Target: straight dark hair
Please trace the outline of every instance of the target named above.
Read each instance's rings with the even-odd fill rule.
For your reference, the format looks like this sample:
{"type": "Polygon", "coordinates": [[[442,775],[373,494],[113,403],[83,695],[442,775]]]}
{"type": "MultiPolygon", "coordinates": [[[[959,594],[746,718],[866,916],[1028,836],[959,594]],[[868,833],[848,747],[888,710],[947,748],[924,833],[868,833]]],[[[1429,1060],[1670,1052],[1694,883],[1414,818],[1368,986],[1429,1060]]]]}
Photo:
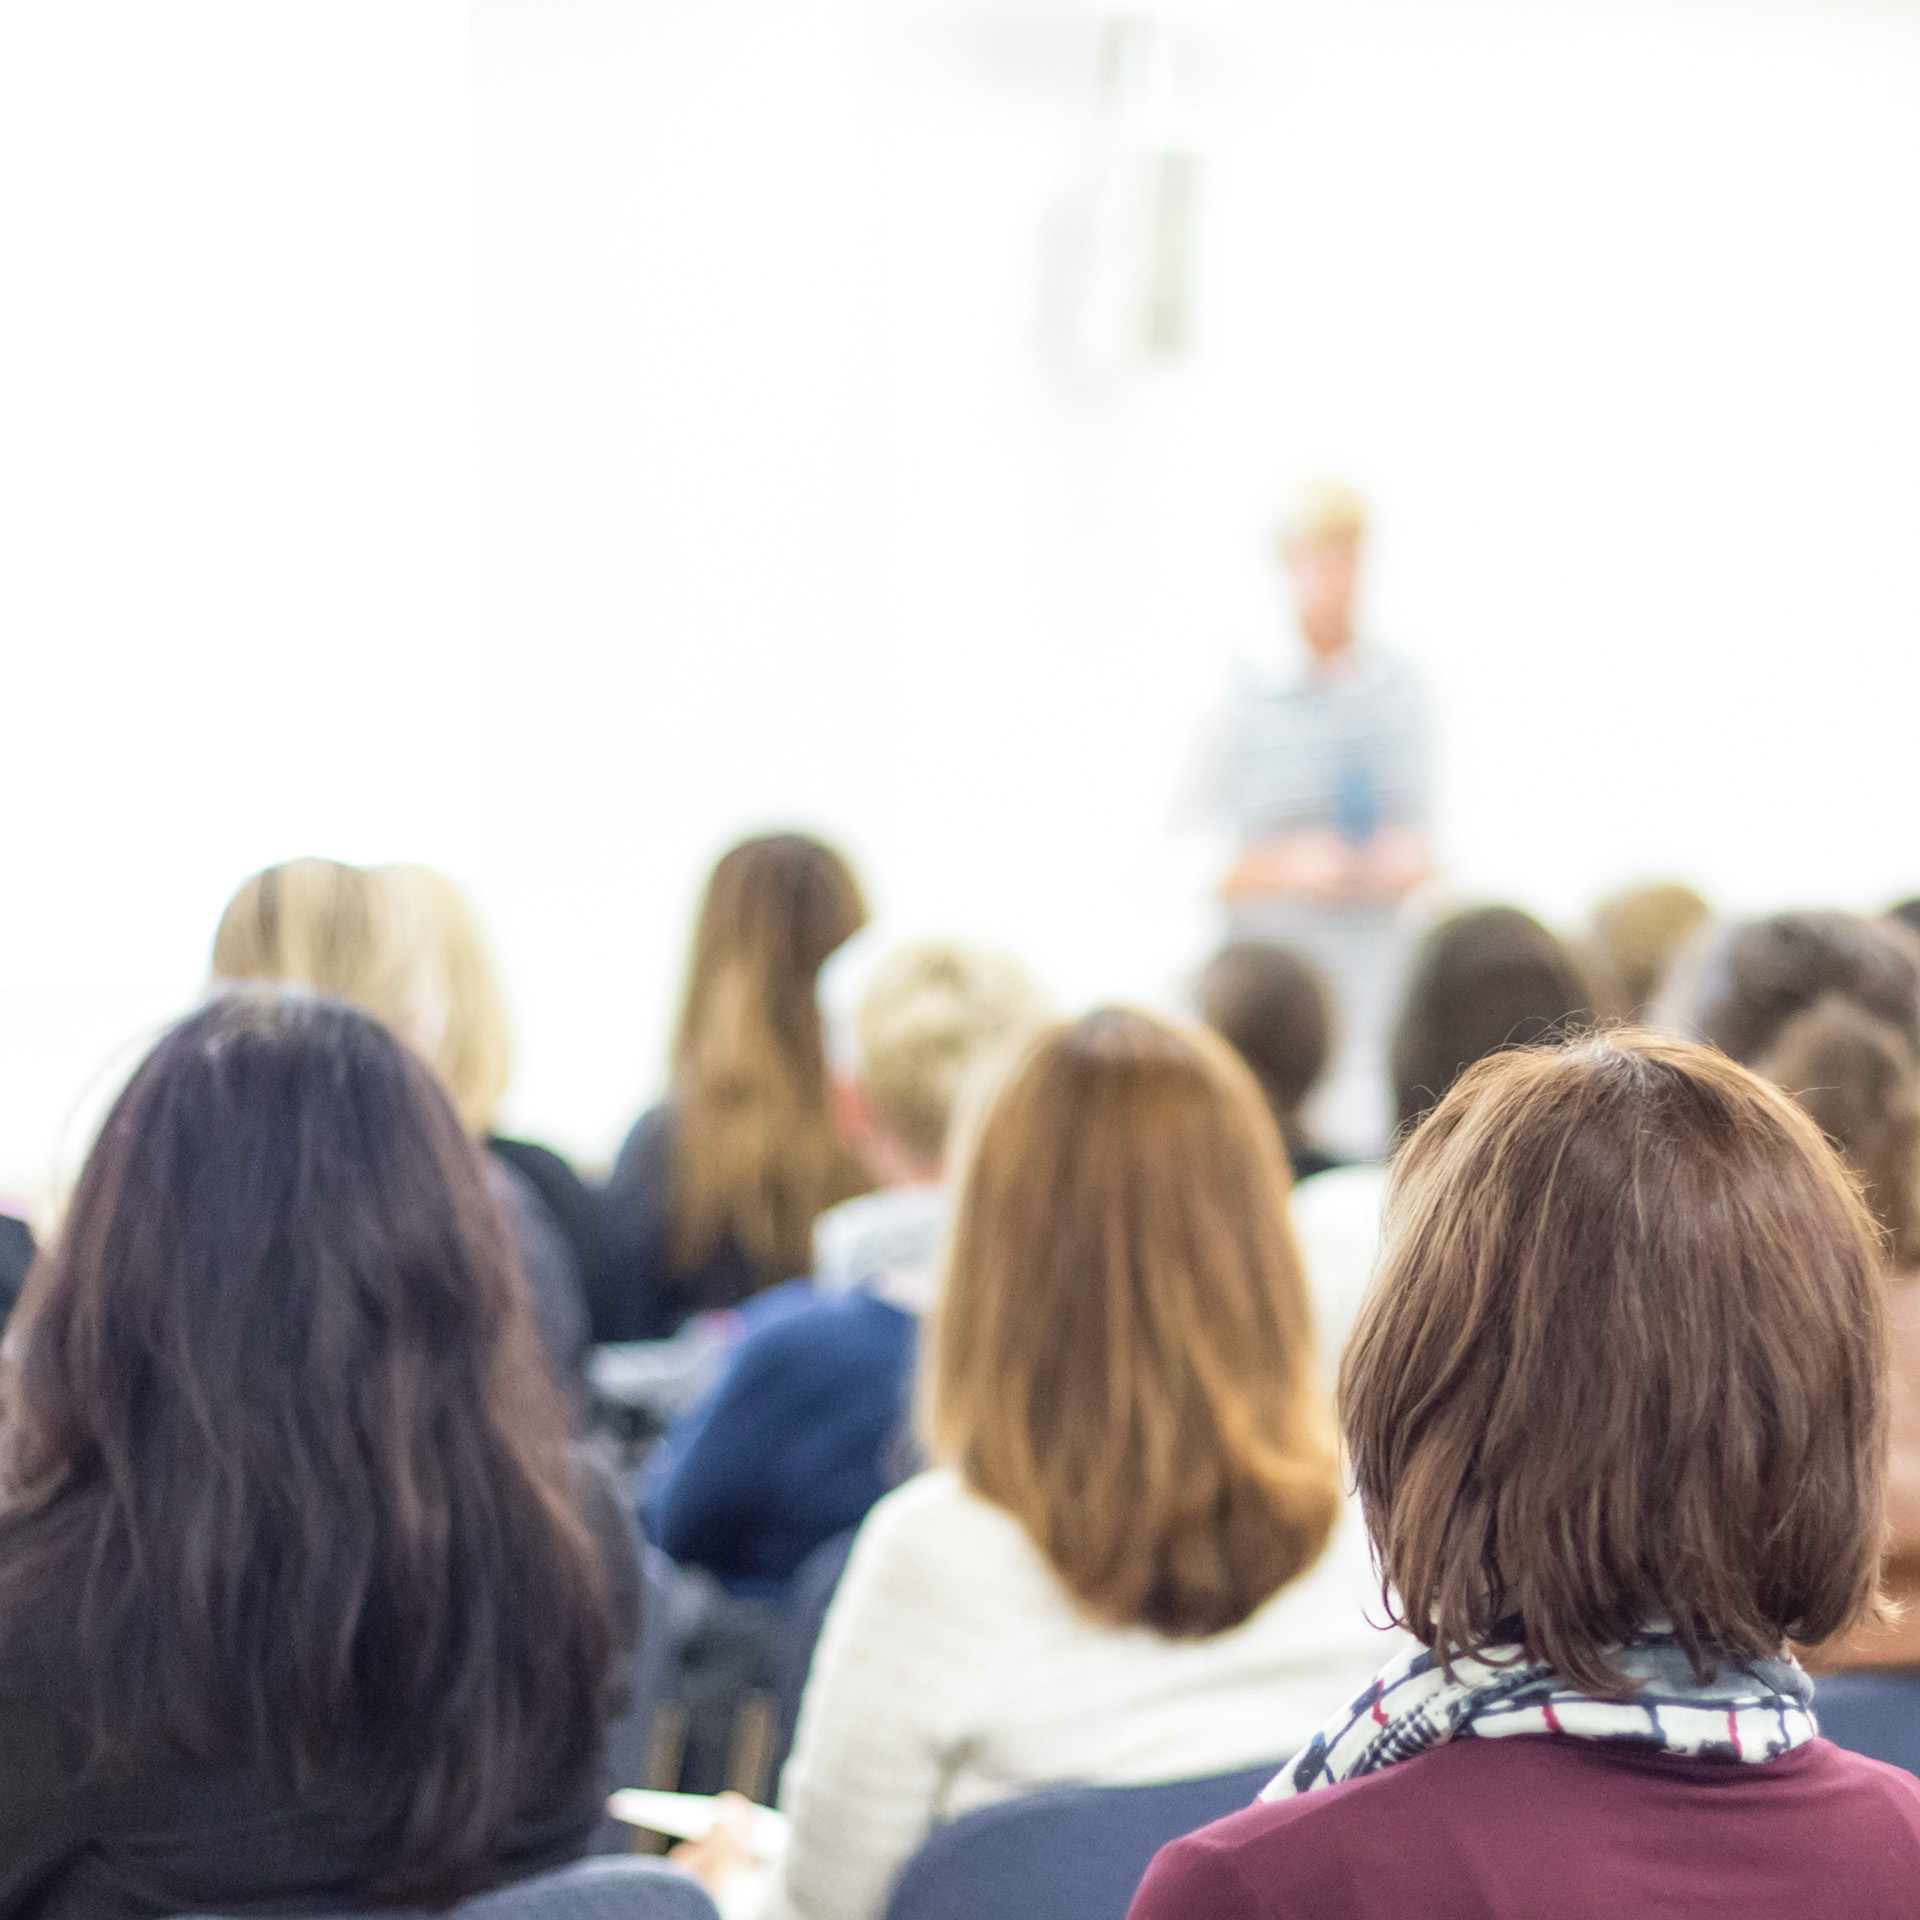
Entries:
{"type": "Polygon", "coordinates": [[[1340,1370],[1341,1418],[1377,1559],[1411,1633],[1451,1656],[1505,1639],[1517,1614],[1528,1649],[1584,1691],[1605,1696],[1625,1686],[1608,1652],[1655,1619],[1670,1621],[1696,1663],[1776,1657],[1787,1639],[1816,1644],[1855,1625],[1874,1603],[1888,1426],[1881,1241],[1854,1182],[1809,1118],[1775,1087],[1711,1049],[1625,1029],[1562,1046],[1500,1053],[1471,1067],[1399,1152],[1387,1205],[1381,1266],[1340,1370]]]}
{"type": "Polygon", "coordinates": [[[368,1016],[313,995],[235,990],[181,1023],[153,1050],[116,1103],[84,1168],[66,1224],[34,1272],[7,1342],[0,1452],[0,1643],[12,1660],[62,1650],[49,1676],[107,1767],[177,1759],[268,1768],[365,1845],[367,1895],[382,1904],[445,1904],[491,1882],[508,1821],[590,1765],[603,1738],[615,1645],[607,1571],[580,1504],[564,1421],[475,1149],[429,1069],[368,1016]]]}

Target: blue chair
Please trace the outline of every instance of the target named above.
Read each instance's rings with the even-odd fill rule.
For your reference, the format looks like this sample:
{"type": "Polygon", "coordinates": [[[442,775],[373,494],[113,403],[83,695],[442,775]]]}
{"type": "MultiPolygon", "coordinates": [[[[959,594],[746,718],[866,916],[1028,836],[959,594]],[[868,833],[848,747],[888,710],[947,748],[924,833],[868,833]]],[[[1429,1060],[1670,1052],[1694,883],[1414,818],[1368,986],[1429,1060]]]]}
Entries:
{"type": "Polygon", "coordinates": [[[1830,1675],[1817,1680],[1814,1705],[1820,1731],[1832,1744],[1920,1775],[1920,1671],[1877,1670],[1830,1675]]]}
{"type": "Polygon", "coordinates": [[[778,1718],[773,1749],[769,1756],[768,1780],[771,1790],[777,1792],[782,1767],[790,1750],[802,1696],[825,1617],[849,1557],[857,1528],[849,1528],[811,1551],[792,1577],[782,1607],[782,1617],[773,1649],[775,1706],[778,1718]]]}
{"type": "Polygon", "coordinates": [[[1067,1787],[1046,1789],[964,1815],[934,1832],[904,1868],[886,1909],[885,1920],[1122,1920],[1154,1854],[1172,1840],[1250,1805],[1284,1763],[1278,1759],[1259,1767],[1219,1776],[1126,1787],[1067,1787]]]}
{"type": "MultiPolygon", "coordinates": [[[[718,1911],[708,1893],[694,1880],[660,1860],[629,1855],[593,1857],[474,1897],[455,1906],[444,1920],[718,1920],[718,1911]]],[[[400,1915],[335,1916],[328,1920],[401,1920],[400,1915]]],[[[217,1920],[217,1916],[192,1916],[189,1920],[217,1920]]]]}

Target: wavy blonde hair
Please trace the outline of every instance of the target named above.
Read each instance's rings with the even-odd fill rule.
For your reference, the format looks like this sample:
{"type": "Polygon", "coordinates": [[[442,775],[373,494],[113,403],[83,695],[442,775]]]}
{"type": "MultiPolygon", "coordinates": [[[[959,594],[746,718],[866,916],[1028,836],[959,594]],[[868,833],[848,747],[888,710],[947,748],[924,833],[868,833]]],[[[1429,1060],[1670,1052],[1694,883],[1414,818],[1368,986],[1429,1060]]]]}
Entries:
{"type": "Polygon", "coordinates": [[[1255,1078],[1219,1038],[1125,1010],[1102,1010],[1040,1038],[980,1122],[962,1191],[933,1339],[927,1414],[934,1454],[1018,1520],[1086,1611],[1107,1623],[1196,1639],[1235,1627],[1319,1557],[1341,1497],[1330,1415],[1318,1390],[1308,1298],[1286,1211],[1289,1178],[1278,1135],[1255,1078]]]}
{"type": "Polygon", "coordinates": [[[810,1270],[812,1224],[822,1210],[871,1187],[871,1178],[832,1123],[816,984],[821,965],[867,920],[864,902],[851,870],[834,850],[801,834],[782,834],[747,840],[724,856],[714,870],[702,905],[674,1053],[672,1091],[675,1113],[670,1250],[675,1269],[692,1272],[730,1242],[770,1285],[810,1270]]]}

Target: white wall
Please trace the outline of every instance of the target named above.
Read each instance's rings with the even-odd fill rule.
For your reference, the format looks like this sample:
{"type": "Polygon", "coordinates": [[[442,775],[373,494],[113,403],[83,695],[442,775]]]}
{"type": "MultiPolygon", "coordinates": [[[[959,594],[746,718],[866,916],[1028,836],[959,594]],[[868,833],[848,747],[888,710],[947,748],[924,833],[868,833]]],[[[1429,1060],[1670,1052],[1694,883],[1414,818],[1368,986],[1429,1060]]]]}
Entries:
{"type": "Polygon", "coordinates": [[[1906,833],[1907,743],[1920,689],[1920,586],[1907,559],[1920,502],[1920,276],[1910,238],[1920,158],[1920,7],[1870,0],[1227,0],[1167,10],[1186,57],[1180,127],[1202,158],[1194,349],[1182,363],[1108,390],[1063,379],[1046,351],[1049,246],[1091,163],[1099,12],[1059,0],[474,0],[470,129],[465,24],[440,0],[78,4],[0,14],[0,177],[41,183],[5,200],[0,241],[30,296],[1,315],[7,731],[0,767],[9,885],[0,1021],[0,1181],[38,1183],[88,1077],[194,990],[220,899],[249,867],[302,850],[435,859],[474,884],[501,946],[520,1018],[519,1123],[600,1156],[655,1081],[694,888],[729,837],[765,824],[809,824],[848,845],[889,922],[996,937],[1028,954],[1063,1000],[1171,994],[1210,936],[1202,845],[1174,828],[1192,742],[1236,647],[1270,643],[1280,621],[1263,536],[1287,479],[1326,466],[1355,475],[1378,503],[1374,626],[1424,670],[1441,704],[1443,847],[1455,886],[1574,920],[1599,889],[1647,873],[1689,877],[1730,905],[1877,904],[1920,883],[1906,833]]]}

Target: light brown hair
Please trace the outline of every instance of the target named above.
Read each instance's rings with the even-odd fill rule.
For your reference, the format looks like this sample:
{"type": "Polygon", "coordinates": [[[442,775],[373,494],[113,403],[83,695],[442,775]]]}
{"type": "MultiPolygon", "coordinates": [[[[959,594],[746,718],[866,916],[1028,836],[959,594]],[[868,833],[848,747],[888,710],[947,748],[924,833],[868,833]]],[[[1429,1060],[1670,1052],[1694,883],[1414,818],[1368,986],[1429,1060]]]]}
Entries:
{"type": "Polygon", "coordinates": [[[961,1193],[931,1354],[929,1422],[935,1455],[1019,1521],[1079,1603],[1101,1620],[1195,1638],[1233,1628],[1319,1556],[1339,1501],[1335,1448],[1317,1389],[1308,1302],[1286,1214],[1287,1174],[1276,1134],[1253,1076],[1218,1038],[1125,1010],[1103,1010],[1042,1037],[1002,1088],[981,1123],[961,1193]]]}
{"type": "Polygon", "coordinates": [[[835,1131],[830,1112],[816,982],[822,965],[866,920],[866,908],[851,870],[833,850],[803,835],[781,834],[742,842],[717,863],[703,901],[675,1049],[672,1091],[676,1115],[670,1244],[674,1266],[683,1273],[700,1268],[724,1242],[734,1246],[770,1285],[810,1271],[812,1222],[823,1209],[869,1189],[872,1178],[835,1131]]]}
{"type": "Polygon", "coordinates": [[[1382,1263],[1340,1371],[1341,1418],[1381,1570],[1412,1633],[1448,1653],[1474,1651],[1520,1631],[1532,1655],[1596,1695],[1623,1688],[1606,1652],[1656,1618],[1670,1621],[1703,1672],[1718,1651],[1739,1659],[1774,1658],[1787,1638],[1815,1644],[1851,1626],[1873,1606],[1887,1429],[1880,1241],[1854,1184],[1806,1115],[1763,1079],[1710,1049],[1624,1029],[1564,1046],[1500,1053],[1469,1069],[1401,1151],[1387,1208],[1382,1263]]]}
{"type": "Polygon", "coordinates": [[[1606,899],[1595,909],[1591,936],[1577,948],[1580,964],[1594,987],[1602,1016],[1618,1020],[1644,1020],[1673,960],[1696,929],[1710,918],[1710,906],[1697,891],[1680,883],[1646,883],[1606,899]]]}

